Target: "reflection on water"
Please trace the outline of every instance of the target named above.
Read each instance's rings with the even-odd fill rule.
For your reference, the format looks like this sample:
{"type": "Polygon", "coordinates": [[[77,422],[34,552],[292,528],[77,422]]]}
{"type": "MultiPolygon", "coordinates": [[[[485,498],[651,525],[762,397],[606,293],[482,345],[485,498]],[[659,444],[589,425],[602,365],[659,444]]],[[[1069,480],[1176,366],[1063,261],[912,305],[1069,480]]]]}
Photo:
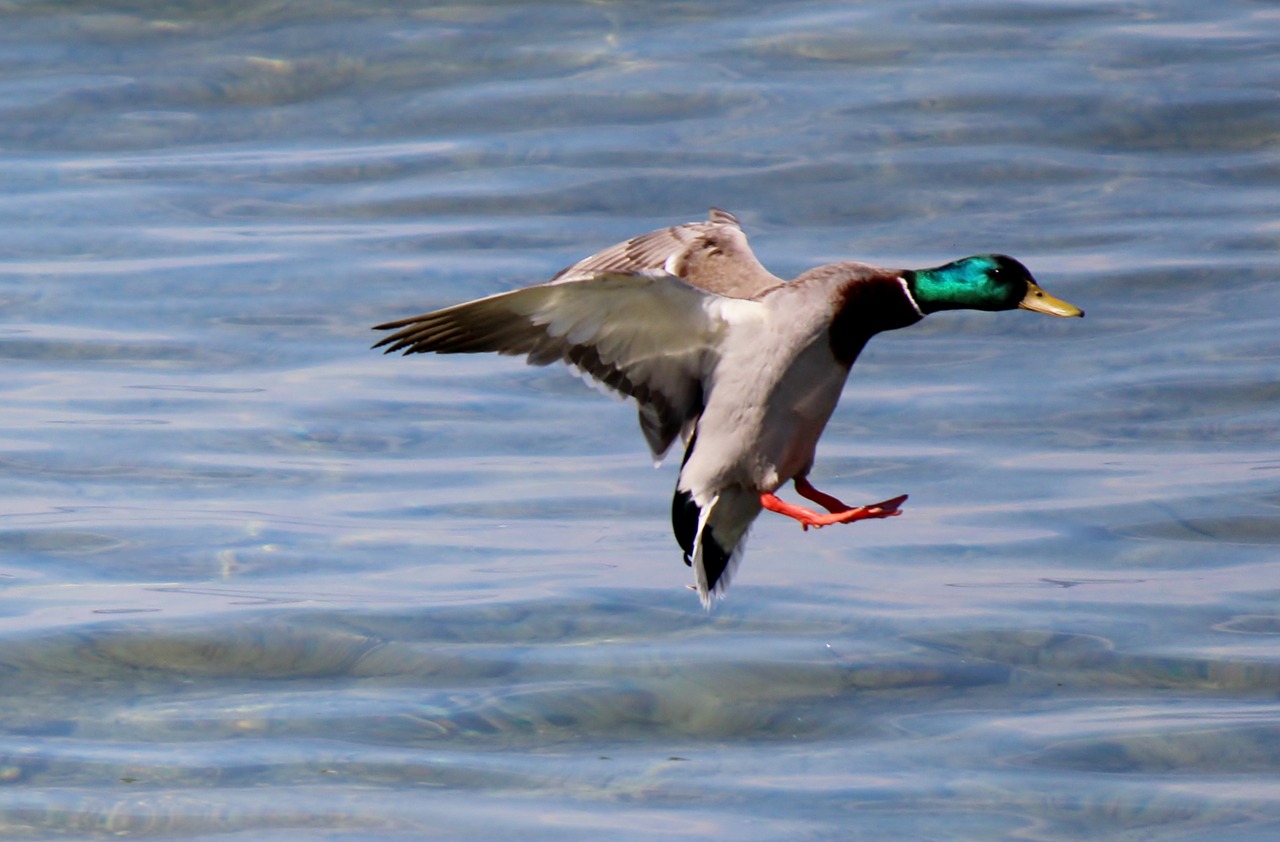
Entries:
{"type": "Polygon", "coordinates": [[[1280,760],[1277,385],[1275,13],[1264,4],[894,3],[531,4],[517,1],[414,8],[353,4],[124,8],[34,2],[6,9],[0,33],[0,361],[0,831],[12,837],[312,838],[689,838],[1272,839],[1280,825],[1274,778],[1280,760]],[[839,258],[922,266],[985,250],[1013,253],[1090,318],[1071,326],[1009,314],[948,313],[870,343],[821,446],[815,479],[848,500],[912,494],[901,519],[808,533],[762,518],[731,598],[705,615],[667,530],[674,464],[652,471],[631,411],[561,371],[478,357],[388,361],[368,351],[373,323],[541,280],[587,253],[657,226],[701,218],[712,204],[738,213],[764,262],[784,277],[839,258]]]}

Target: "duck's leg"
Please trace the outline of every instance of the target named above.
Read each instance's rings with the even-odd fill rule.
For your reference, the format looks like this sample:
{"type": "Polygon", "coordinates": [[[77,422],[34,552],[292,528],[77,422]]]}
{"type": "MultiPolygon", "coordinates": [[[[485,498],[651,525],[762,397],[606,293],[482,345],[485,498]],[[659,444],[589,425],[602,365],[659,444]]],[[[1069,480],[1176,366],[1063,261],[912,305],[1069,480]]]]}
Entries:
{"type": "Polygon", "coordinates": [[[838,499],[819,490],[808,481],[806,477],[798,477],[793,480],[796,491],[803,497],[820,505],[832,514],[848,511],[852,508],[838,499]]]}
{"type": "Polygon", "coordinates": [[[826,508],[830,514],[821,514],[802,506],[788,503],[769,493],[762,493],[760,497],[762,506],[771,511],[788,516],[800,522],[803,529],[814,528],[864,519],[885,518],[901,514],[899,507],[907,498],[907,494],[867,506],[851,507],[834,497],[818,490],[804,477],[794,479],[795,488],[802,496],[826,508]]]}

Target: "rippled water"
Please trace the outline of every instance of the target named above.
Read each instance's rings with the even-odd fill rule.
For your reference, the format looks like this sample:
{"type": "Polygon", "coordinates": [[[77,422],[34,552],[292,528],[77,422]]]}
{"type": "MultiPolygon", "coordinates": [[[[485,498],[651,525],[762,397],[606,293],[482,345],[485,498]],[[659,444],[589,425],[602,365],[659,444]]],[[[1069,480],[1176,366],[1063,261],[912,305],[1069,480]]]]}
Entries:
{"type": "Polygon", "coordinates": [[[0,10],[0,830],[8,838],[976,839],[1273,839],[1280,828],[1280,452],[1277,187],[1280,183],[1280,9],[1267,2],[472,3],[453,6],[247,2],[195,10],[180,4],[19,3],[0,10]],[[819,450],[815,482],[857,503],[911,493],[903,518],[806,533],[780,518],[762,517],[731,595],[708,616],[698,605],[666,521],[675,465],[652,470],[630,406],[602,398],[571,375],[502,358],[385,358],[369,351],[370,324],[544,279],[585,254],[654,227],[700,218],[712,204],[738,213],[764,262],[782,275],[842,257],[918,267],[985,250],[1012,253],[1089,318],[1065,323],[1021,313],[949,313],[871,343],[819,450]]]}

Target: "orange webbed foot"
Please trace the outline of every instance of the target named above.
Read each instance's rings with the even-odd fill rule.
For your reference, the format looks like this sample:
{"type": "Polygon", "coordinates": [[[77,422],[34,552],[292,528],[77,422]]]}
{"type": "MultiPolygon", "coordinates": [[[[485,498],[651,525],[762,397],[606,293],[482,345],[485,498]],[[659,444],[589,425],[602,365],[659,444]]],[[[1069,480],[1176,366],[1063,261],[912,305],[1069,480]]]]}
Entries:
{"type": "Polygon", "coordinates": [[[909,496],[904,494],[888,500],[866,506],[851,507],[839,500],[818,490],[804,478],[796,478],[795,483],[797,491],[803,496],[827,509],[829,514],[822,514],[801,506],[785,502],[771,493],[762,493],[760,498],[763,508],[796,519],[805,531],[810,527],[818,528],[839,523],[847,523],[859,520],[884,518],[901,515],[900,506],[909,496]]]}

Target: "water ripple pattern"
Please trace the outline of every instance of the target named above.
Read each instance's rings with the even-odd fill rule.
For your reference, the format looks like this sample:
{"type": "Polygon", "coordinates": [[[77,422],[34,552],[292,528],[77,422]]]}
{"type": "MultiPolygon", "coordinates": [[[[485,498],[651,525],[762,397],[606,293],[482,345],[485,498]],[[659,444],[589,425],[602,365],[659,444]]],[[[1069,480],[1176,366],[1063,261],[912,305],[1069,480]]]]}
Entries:
{"type": "Polygon", "coordinates": [[[107,4],[76,1],[0,5],[0,836],[17,839],[677,839],[1272,840],[1280,833],[1280,221],[1280,12],[1269,2],[785,2],[610,2],[107,4]],[[764,263],[783,277],[840,258],[916,268],[983,251],[1017,255],[1049,289],[1089,312],[1082,322],[959,311],[871,341],[819,448],[816,484],[854,503],[911,493],[903,518],[804,533],[782,518],[761,518],[733,593],[709,615],[698,605],[667,524],[675,464],[653,471],[630,406],[600,396],[570,374],[495,357],[385,358],[368,350],[371,324],[540,281],[588,253],[658,226],[702,218],[712,204],[739,215],[764,263]]]}

